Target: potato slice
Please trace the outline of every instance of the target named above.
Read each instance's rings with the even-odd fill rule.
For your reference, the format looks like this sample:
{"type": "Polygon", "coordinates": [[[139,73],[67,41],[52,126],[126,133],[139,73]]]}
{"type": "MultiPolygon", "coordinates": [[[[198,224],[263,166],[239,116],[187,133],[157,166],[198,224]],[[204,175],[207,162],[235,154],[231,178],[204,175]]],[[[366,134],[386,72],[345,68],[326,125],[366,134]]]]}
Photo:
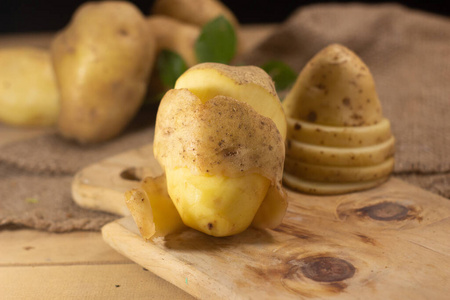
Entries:
{"type": "Polygon", "coordinates": [[[379,164],[383,162],[387,159],[393,156],[395,140],[393,136],[389,139],[382,143],[371,146],[352,148],[347,148],[327,147],[308,144],[292,140],[287,140],[286,156],[297,160],[301,162],[318,165],[339,166],[367,166],[379,164]]]}
{"type": "Polygon", "coordinates": [[[373,78],[368,68],[355,53],[340,44],[332,44],[319,52],[306,65],[299,75],[293,87],[287,96],[283,103],[287,117],[303,120],[313,123],[334,126],[364,126],[378,124],[382,119],[381,106],[376,92],[373,78]]]}
{"type": "Polygon", "coordinates": [[[388,119],[384,118],[378,123],[374,125],[354,127],[332,126],[321,125],[291,118],[287,118],[287,138],[301,142],[316,145],[335,147],[362,147],[375,145],[383,142],[389,139],[391,135],[390,123],[388,119]]]}
{"type": "Polygon", "coordinates": [[[270,76],[260,68],[252,66],[244,66],[236,67],[215,63],[203,63],[195,66],[186,71],[176,82],[175,89],[180,89],[185,88],[194,94],[203,102],[205,102],[218,95],[230,97],[248,104],[258,113],[273,120],[284,140],[286,136],[286,118],[280,101],[278,97],[272,80],[270,76]]]}
{"type": "Polygon", "coordinates": [[[0,122],[16,126],[50,126],[55,124],[59,111],[59,95],[49,53],[48,51],[42,49],[21,47],[0,49],[0,122]]]}
{"type": "Polygon", "coordinates": [[[326,195],[340,194],[353,192],[368,189],[379,185],[387,180],[390,176],[369,181],[354,182],[346,183],[336,183],[324,182],[310,181],[299,178],[286,172],[283,175],[283,183],[290,188],[297,191],[311,194],[326,195]]]}
{"type": "Polygon", "coordinates": [[[325,182],[351,182],[368,181],[386,177],[392,172],[394,165],[394,158],[392,157],[377,165],[352,167],[342,166],[329,166],[310,164],[306,163],[287,157],[285,161],[285,172],[306,180],[325,182]]]}
{"type": "Polygon", "coordinates": [[[185,227],[171,199],[168,194],[167,189],[166,177],[164,175],[154,178],[148,177],[143,180],[140,187],[127,192],[125,195],[126,199],[126,204],[132,216],[136,223],[143,238],[147,240],[156,237],[164,236],[181,230],[185,227]]]}

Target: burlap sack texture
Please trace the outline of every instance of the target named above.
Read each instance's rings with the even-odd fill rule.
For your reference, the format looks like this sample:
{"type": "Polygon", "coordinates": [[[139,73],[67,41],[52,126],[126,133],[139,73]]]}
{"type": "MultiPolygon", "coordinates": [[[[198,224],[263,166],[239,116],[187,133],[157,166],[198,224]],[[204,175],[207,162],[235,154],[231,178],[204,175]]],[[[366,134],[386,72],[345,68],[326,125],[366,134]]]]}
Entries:
{"type": "MultiPolygon", "coordinates": [[[[407,9],[398,5],[322,4],[302,8],[297,11],[251,53],[244,54],[240,61],[247,64],[261,65],[271,59],[283,60],[299,72],[313,55],[330,43],[340,43],[355,51],[369,67],[374,76],[385,116],[391,120],[394,134],[397,140],[395,175],[412,183],[450,198],[450,137],[450,122],[446,119],[450,112],[450,21],[446,18],[407,9]]],[[[83,167],[115,154],[146,144],[152,140],[154,113],[145,114],[137,126],[132,126],[117,139],[100,145],[85,147],[64,140],[52,134],[0,147],[0,226],[12,224],[59,232],[74,230],[99,230],[101,226],[118,216],[85,210],[76,206],[70,196],[70,185],[73,175],[83,167]]]]}

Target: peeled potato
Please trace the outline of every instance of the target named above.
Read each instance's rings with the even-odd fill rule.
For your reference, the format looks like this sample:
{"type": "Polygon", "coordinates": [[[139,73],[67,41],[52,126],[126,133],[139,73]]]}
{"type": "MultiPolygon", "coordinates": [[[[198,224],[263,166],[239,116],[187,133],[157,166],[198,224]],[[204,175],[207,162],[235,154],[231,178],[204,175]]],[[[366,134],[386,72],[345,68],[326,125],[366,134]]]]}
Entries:
{"type": "Polygon", "coordinates": [[[50,126],[55,124],[59,113],[59,95],[51,62],[50,55],[46,50],[35,48],[6,48],[0,50],[0,122],[17,126],[50,126]]]}
{"type": "Polygon", "coordinates": [[[395,140],[392,136],[390,139],[382,143],[371,146],[354,148],[347,148],[327,147],[308,144],[292,140],[288,140],[287,143],[286,153],[288,157],[294,158],[306,163],[319,165],[340,166],[366,166],[378,164],[393,156],[395,140]]]}
{"type": "Polygon", "coordinates": [[[375,165],[351,167],[347,166],[334,166],[311,164],[306,163],[287,157],[285,161],[285,172],[307,180],[326,182],[343,182],[368,181],[386,177],[392,172],[394,165],[394,160],[392,157],[380,163],[375,165]]]}
{"type": "Polygon", "coordinates": [[[192,227],[211,235],[222,236],[234,234],[244,230],[252,223],[255,227],[274,228],[280,224],[287,207],[286,194],[281,186],[282,171],[285,153],[284,140],[286,133],[286,123],[283,110],[270,76],[261,69],[253,66],[234,67],[215,63],[204,63],[190,68],[176,82],[175,89],[167,92],[159,107],[156,124],[154,146],[155,156],[166,171],[169,192],[185,223],[192,227]],[[194,198],[197,205],[191,205],[194,198]]]}
{"type": "Polygon", "coordinates": [[[287,135],[289,139],[310,144],[324,146],[349,148],[354,147],[362,147],[375,145],[386,141],[392,136],[390,127],[390,123],[388,119],[384,118],[378,123],[374,125],[354,127],[334,126],[329,126],[312,123],[287,117],[287,135]]]}

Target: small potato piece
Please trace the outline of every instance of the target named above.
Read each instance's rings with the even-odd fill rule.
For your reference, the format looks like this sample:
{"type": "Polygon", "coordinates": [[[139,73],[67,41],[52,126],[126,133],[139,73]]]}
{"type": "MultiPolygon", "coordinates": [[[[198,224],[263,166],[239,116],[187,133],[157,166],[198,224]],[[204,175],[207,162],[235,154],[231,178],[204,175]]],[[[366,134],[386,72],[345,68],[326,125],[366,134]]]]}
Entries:
{"type": "Polygon", "coordinates": [[[61,94],[61,110],[58,121],[58,129],[63,136],[84,143],[94,143],[108,140],[118,135],[135,115],[142,103],[146,92],[149,77],[155,54],[155,47],[154,38],[149,31],[144,16],[134,5],[128,2],[114,2],[89,2],[84,4],[77,9],[70,23],[54,40],[51,49],[56,76],[61,94]]]}
{"type": "Polygon", "coordinates": [[[49,54],[48,51],[36,48],[24,48],[6,48],[0,50],[0,122],[17,126],[50,126],[55,124],[59,110],[59,96],[49,54]]]}
{"type": "Polygon", "coordinates": [[[167,192],[167,188],[166,177],[163,175],[155,178],[148,177],[143,180],[140,187],[129,191],[125,194],[126,200],[126,204],[130,212],[138,227],[143,238],[148,240],[154,237],[166,236],[166,235],[180,231],[185,227],[172,201],[167,192]]]}

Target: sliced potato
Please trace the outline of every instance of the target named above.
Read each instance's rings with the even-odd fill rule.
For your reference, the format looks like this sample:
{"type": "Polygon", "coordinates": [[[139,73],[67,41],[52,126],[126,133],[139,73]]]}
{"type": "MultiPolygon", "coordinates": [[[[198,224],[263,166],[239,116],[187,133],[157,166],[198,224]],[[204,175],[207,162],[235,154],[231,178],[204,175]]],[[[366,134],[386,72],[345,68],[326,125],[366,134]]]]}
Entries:
{"type": "Polygon", "coordinates": [[[309,164],[335,166],[366,166],[379,164],[383,162],[387,159],[393,156],[395,140],[393,136],[389,139],[382,143],[371,146],[354,148],[347,148],[327,147],[308,144],[292,140],[287,140],[286,156],[309,164]]]}
{"type": "Polygon", "coordinates": [[[384,118],[378,123],[374,125],[354,127],[334,126],[329,126],[317,124],[292,118],[287,118],[287,138],[301,142],[316,145],[335,147],[362,147],[374,145],[381,143],[389,139],[391,135],[390,123],[388,119],[384,118]]]}
{"type": "Polygon", "coordinates": [[[387,180],[390,176],[369,181],[354,182],[346,183],[336,183],[324,182],[310,181],[299,178],[286,172],[283,175],[283,183],[290,188],[297,191],[311,194],[326,195],[340,194],[358,191],[368,189],[379,185],[387,180]]]}
{"type": "Polygon", "coordinates": [[[346,166],[330,166],[318,165],[306,163],[287,157],[285,161],[285,172],[306,180],[325,182],[356,182],[373,180],[386,177],[392,172],[394,165],[394,158],[392,157],[379,164],[367,166],[348,167],[346,166]]]}

